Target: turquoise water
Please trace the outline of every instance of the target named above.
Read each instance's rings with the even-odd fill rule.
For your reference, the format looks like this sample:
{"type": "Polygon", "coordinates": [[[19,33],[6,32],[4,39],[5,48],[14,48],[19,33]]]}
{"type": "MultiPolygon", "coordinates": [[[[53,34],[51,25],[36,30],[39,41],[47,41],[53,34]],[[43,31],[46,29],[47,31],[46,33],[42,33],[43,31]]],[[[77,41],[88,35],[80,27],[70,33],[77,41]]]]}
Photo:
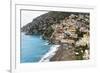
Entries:
{"type": "Polygon", "coordinates": [[[30,36],[31,35],[26,35],[23,33],[21,33],[21,48],[20,52],[21,50],[20,57],[21,57],[20,60],[21,63],[28,63],[35,62],[39,62],[42,57],[51,49],[49,48],[53,45],[48,45],[47,41],[48,42],[47,40],[44,40],[40,38],[42,36],[38,35],[34,35],[30,36]]]}

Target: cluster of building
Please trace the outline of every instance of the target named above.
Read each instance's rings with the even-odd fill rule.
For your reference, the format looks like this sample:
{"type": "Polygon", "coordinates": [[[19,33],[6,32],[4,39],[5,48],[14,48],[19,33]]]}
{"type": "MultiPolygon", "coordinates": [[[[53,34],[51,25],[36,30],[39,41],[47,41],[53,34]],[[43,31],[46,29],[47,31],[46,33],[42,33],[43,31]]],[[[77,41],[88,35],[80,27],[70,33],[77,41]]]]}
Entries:
{"type": "MultiPolygon", "coordinates": [[[[76,15],[73,14],[71,15],[68,17],[67,17],[63,20],[61,20],[59,24],[56,24],[52,25],[52,27],[54,30],[53,35],[52,33],[51,40],[52,38],[54,43],[62,45],[63,48],[68,49],[76,49],[77,46],[80,50],[80,46],[84,46],[88,45],[88,47],[84,47],[87,49],[84,51],[83,58],[85,59],[89,59],[89,49],[86,48],[89,48],[89,24],[84,23],[87,21],[88,23],[89,19],[87,19],[89,18],[85,19],[86,17],[82,15],[78,15],[80,16],[76,15]]],[[[77,55],[80,53],[76,52],[75,51],[75,55],[77,55]]]]}

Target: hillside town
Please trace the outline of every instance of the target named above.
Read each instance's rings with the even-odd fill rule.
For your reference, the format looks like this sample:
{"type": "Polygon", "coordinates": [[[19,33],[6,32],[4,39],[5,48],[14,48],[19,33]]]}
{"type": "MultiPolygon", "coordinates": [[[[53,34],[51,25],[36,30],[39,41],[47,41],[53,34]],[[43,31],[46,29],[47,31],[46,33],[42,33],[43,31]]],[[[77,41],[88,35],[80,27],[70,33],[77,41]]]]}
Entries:
{"type": "Polygon", "coordinates": [[[58,44],[60,44],[61,45],[59,49],[53,58],[51,58],[51,62],[52,60],[56,60],[57,57],[57,60],[65,60],[63,61],[68,60],[73,60],[77,59],[79,60],[83,59],[85,60],[89,59],[89,52],[90,54],[89,47],[89,25],[84,22],[90,21],[89,20],[89,18],[84,18],[89,16],[87,16],[79,15],[79,16],[72,14],[68,17],[67,17],[63,20],[61,20],[59,24],[56,24],[52,25],[52,27],[54,30],[54,31],[51,37],[50,37],[53,41],[53,43],[58,44]],[[80,26],[79,24],[80,22],[80,26]]]}

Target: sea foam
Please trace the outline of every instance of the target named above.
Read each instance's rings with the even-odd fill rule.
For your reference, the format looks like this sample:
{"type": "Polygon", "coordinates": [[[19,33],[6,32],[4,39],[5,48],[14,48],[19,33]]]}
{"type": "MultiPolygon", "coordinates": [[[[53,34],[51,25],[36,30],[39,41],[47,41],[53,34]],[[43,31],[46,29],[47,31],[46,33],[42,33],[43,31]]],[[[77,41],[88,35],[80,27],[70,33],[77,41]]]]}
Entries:
{"type": "Polygon", "coordinates": [[[50,61],[50,57],[51,58],[55,55],[57,50],[59,49],[57,48],[61,45],[54,45],[52,46],[51,46],[50,50],[48,51],[50,52],[48,52],[43,56],[39,62],[49,62],[50,61]]]}

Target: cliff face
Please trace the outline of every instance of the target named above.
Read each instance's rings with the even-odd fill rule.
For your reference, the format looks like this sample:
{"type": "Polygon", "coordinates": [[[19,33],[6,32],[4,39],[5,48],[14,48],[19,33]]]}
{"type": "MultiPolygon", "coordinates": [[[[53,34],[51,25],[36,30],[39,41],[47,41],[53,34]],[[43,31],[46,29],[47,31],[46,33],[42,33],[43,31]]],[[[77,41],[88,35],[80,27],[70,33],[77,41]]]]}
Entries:
{"type": "Polygon", "coordinates": [[[26,34],[31,34],[38,33],[43,34],[45,30],[46,31],[48,28],[48,27],[55,23],[59,23],[59,20],[64,19],[64,17],[69,15],[69,13],[66,14],[65,12],[56,12],[53,11],[49,12],[38,17],[34,19],[33,20],[33,21],[29,23],[21,29],[22,32],[26,32],[26,34]]]}
{"type": "Polygon", "coordinates": [[[22,28],[21,29],[22,32],[26,32],[25,33],[30,35],[35,34],[41,34],[43,37],[43,39],[47,39],[51,42],[49,43],[58,44],[60,45],[59,49],[56,53],[50,60],[51,61],[59,61],[74,60],[78,60],[89,59],[89,31],[90,30],[89,25],[90,24],[89,13],[80,13],[64,12],[59,12],[51,11],[36,18],[31,22],[22,28]]]}

